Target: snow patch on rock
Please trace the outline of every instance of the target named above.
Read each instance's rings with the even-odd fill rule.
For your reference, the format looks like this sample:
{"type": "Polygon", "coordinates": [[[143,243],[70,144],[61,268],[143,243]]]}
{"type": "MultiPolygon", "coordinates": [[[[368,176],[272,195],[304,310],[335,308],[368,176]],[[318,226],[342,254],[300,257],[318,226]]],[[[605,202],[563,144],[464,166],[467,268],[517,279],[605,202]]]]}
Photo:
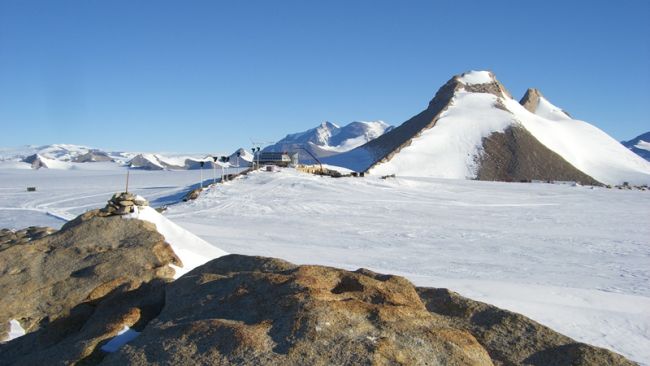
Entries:
{"type": "Polygon", "coordinates": [[[166,241],[183,263],[183,268],[173,266],[176,271],[174,278],[178,278],[195,268],[211,260],[228,254],[228,253],[214,246],[176,224],[159,213],[151,207],[146,206],[144,207],[136,207],[134,213],[124,216],[125,218],[138,219],[150,222],[156,225],[158,232],[164,236],[166,241]]]}

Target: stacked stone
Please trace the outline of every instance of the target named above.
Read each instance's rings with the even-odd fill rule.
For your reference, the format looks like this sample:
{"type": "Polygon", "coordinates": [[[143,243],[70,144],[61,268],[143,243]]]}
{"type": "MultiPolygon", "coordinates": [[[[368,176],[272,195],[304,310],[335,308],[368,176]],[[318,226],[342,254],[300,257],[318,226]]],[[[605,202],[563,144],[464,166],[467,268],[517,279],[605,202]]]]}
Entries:
{"type": "Polygon", "coordinates": [[[107,216],[116,215],[125,215],[131,213],[135,211],[135,207],[149,206],[148,201],[141,197],[127,192],[123,192],[114,194],[108,202],[107,206],[102,210],[107,216]]]}
{"type": "Polygon", "coordinates": [[[18,244],[25,244],[32,240],[39,239],[51,234],[58,230],[48,227],[44,227],[30,226],[28,228],[16,231],[7,229],[0,230],[0,251],[10,246],[18,244]]]}

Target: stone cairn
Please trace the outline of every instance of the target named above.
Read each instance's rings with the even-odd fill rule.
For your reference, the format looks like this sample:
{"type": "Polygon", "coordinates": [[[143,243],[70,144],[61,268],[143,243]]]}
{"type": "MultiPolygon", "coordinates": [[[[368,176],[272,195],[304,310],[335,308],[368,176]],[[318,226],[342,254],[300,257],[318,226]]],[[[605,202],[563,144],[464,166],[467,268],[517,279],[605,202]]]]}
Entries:
{"type": "Polygon", "coordinates": [[[141,197],[128,192],[123,192],[114,194],[105,207],[101,211],[105,214],[104,216],[120,215],[124,215],[132,213],[135,211],[135,207],[140,207],[149,206],[149,202],[145,199],[141,197]]]}

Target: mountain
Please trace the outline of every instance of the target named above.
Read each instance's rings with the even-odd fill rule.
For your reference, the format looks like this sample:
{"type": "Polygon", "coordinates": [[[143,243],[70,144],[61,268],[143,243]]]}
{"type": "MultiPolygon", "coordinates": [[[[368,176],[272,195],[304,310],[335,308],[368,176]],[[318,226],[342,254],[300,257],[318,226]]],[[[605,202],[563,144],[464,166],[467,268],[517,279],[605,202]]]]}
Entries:
{"type": "MultiPolygon", "coordinates": [[[[213,156],[208,154],[187,156],[182,155],[176,156],[167,156],[160,154],[144,153],[138,154],[131,159],[127,163],[129,167],[137,169],[152,170],[179,170],[200,169],[203,162],[203,169],[211,169],[214,167],[218,168],[222,166],[227,167],[250,167],[253,159],[253,154],[240,147],[228,157],[228,162],[214,161],[213,156]]],[[[214,155],[220,157],[222,155],[214,155]]]]}
{"type": "Polygon", "coordinates": [[[551,103],[537,89],[529,89],[519,103],[490,71],[472,71],[454,77],[441,87],[426,109],[392,130],[365,144],[347,152],[324,159],[327,163],[377,175],[396,175],[464,179],[499,180],[567,180],[590,184],[620,184],[624,182],[635,184],[650,184],[650,164],[631,152],[604,132],[589,123],[572,118],[569,114],[551,103]]]}
{"type": "Polygon", "coordinates": [[[645,159],[650,161],[650,132],[645,132],[647,133],[642,134],[631,140],[627,141],[623,141],[622,144],[635,153],[645,159]]]}
{"type": "Polygon", "coordinates": [[[298,133],[290,134],[273,145],[268,146],[263,149],[264,152],[298,152],[301,161],[314,161],[310,154],[303,150],[306,149],[318,158],[321,158],[334,155],[351,150],[372,140],[391,130],[391,126],[382,121],[356,121],[342,127],[330,122],[324,122],[314,128],[298,133]]]}
{"type": "MultiPolygon", "coordinates": [[[[211,155],[207,154],[169,154],[122,152],[108,152],[98,149],[84,146],[67,144],[52,144],[39,146],[30,145],[14,148],[0,148],[0,166],[7,168],[38,169],[42,168],[63,170],[72,169],[108,169],[126,166],[138,169],[151,170],[171,170],[200,169],[200,163],[204,161],[204,168],[211,168],[215,164],[211,155]]],[[[239,167],[249,167],[252,160],[252,154],[244,149],[239,149],[230,156],[230,164],[219,163],[215,165],[236,166],[239,159],[239,167]]]]}
{"type": "Polygon", "coordinates": [[[106,152],[99,149],[84,146],[68,144],[37,145],[30,145],[13,148],[0,148],[0,161],[21,161],[34,160],[36,155],[43,158],[63,162],[76,162],[80,163],[87,162],[95,162],[122,161],[128,158],[128,153],[114,152],[106,152]]]}

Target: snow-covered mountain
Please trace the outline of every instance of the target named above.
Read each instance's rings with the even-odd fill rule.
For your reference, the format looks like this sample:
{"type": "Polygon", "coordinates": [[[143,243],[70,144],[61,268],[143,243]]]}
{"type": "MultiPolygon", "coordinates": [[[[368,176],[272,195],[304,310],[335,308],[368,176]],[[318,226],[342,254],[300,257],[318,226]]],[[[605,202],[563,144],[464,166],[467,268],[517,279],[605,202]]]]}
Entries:
{"type": "Polygon", "coordinates": [[[631,140],[622,142],[622,144],[632,151],[646,160],[650,161],[650,132],[645,132],[647,133],[642,134],[631,140]]]}
{"type": "Polygon", "coordinates": [[[204,161],[204,168],[211,168],[216,165],[248,167],[252,159],[252,154],[240,148],[232,154],[229,164],[219,162],[215,164],[211,154],[170,154],[127,152],[108,152],[85,146],[65,144],[54,144],[41,146],[30,145],[14,148],[0,148],[0,166],[5,168],[34,169],[46,168],[63,170],[72,169],[111,169],[126,166],[137,169],[152,170],[171,170],[200,169],[200,163],[204,161]],[[239,151],[240,159],[236,158],[239,151]]]}
{"type": "Polygon", "coordinates": [[[441,88],[425,110],[382,136],[348,152],[324,160],[328,163],[378,175],[399,174],[397,175],[465,179],[502,180],[570,180],[588,183],[620,184],[624,182],[635,184],[650,184],[650,163],[631,152],[613,138],[589,123],[574,119],[566,112],[552,104],[536,89],[529,89],[520,102],[516,101],[490,71],[472,71],[454,77],[441,88]]]}
{"type": "Polygon", "coordinates": [[[351,150],[368,142],[391,130],[391,126],[382,121],[356,121],[342,127],[330,122],[324,122],[314,128],[298,133],[290,134],[276,143],[272,145],[265,147],[263,151],[267,152],[271,151],[282,152],[287,151],[300,153],[300,161],[307,161],[312,160],[311,156],[302,149],[308,150],[318,158],[334,155],[351,150]]]}
{"type": "MultiPolygon", "coordinates": [[[[213,156],[209,154],[195,155],[188,156],[184,155],[167,156],[160,154],[144,153],[138,154],[126,163],[132,168],[148,170],[174,170],[197,169],[201,169],[201,163],[203,163],[203,168],[208,169],[215,167],[250,167],[253,159],[253,155],[244,149],[240,148],[228,156],[228,162],[223,162],[218,160],[215,162],[213,156]]],[[[221,155],[216,156],[221,157],[221,155]]]]}
{"type": "Polygon", "coordinates": [[[131,154],[119,152],[108,152],[98,149],[85,146],[68,144],[51,144],[49,145],[30,145],[13,148],[0,148],[0,161],[10,161],[33,160],[37,158],[41,158],[63,162],[89,162],[124,161],[132,156],[131,154]]]}

